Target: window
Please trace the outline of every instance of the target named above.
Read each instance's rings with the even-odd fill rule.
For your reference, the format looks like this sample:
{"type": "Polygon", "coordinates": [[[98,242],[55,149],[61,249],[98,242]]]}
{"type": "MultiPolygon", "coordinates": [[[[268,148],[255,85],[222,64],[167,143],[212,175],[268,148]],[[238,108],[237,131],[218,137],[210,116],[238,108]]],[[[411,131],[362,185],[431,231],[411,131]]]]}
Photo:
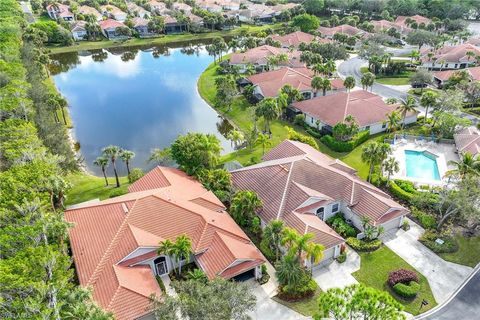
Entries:
{"type": "Polygon", "coordinates": [[[382,129],[385,129],[387,126],[387,124],[385,123],[382,124],[382,129]]]}
{"type": "Polygon", "coordinates": [[[324,220],[324,207],[320,207],[322,208],[318,208],[316,211],[316,213],[317,217],[318,217],[322,220],[324,220]]]}
{"type": "Polygon", "coordinates": [[[337,203],[335,204],[333,204],[332,207],[332,213],[335,213],[339,211],[339,204],[337,203]]]}
{"type": "Polygon", "coordinates": [[[365,130],[369,130],[370,128],[370,126],[366,126],[365,129],[365,130]]]}
{"type": "Polygon", "coordinates": [[[166,262],[166,258],[162,256],[154,260],[154,262],[156,274],[160,276],[161,275],[168,273],[167,263],[166,262]]]}

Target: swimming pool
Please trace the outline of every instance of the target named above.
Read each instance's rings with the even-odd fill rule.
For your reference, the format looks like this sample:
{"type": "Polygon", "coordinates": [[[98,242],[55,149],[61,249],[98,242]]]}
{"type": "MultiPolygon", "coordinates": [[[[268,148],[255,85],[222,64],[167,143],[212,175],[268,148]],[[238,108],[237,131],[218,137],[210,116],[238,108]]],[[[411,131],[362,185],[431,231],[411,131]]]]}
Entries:
{"type": "Polygon", "coordinates": [[[405,154],[406,174],[407,177],[415,178],[425,180],[441,180],[437,163],[436,156],[425,151],[421,151],[405,150],[405,154]]]}

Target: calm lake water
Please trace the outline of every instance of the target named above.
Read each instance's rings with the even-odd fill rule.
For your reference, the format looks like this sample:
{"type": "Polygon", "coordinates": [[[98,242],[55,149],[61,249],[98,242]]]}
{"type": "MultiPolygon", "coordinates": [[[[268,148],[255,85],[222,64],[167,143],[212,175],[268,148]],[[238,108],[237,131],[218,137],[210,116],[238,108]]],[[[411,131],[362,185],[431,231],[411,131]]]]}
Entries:
{"type": "MultiPolygon", "coordinates": [[[[170,48],[160,47],[145,49],[112,49],[75,53],[70,53],[52,56],[53,63],[51,69],[56,86],[69,102],[71,116],[73,121],[75,140],[80,142],[82,155],[89,170],[98,175],[102,172],[91,163],[100,155],[102,147],[112,144],[133,151],[137,154],[130,167],[140,167],[147,170],[153,166],[146,163],[152,148],[166,148],[180,134],[191,132],[213,133],[221,140],[224,154],[231,151],[230,142],[224,137],[231,128],[230,124],[216,113],[197,93],[197,81],[199,76],[213,60],[200,45],[186,48],[170,48]]],[[[123,175],[127,171],[120,162],[118,167],[123,175]]]]}

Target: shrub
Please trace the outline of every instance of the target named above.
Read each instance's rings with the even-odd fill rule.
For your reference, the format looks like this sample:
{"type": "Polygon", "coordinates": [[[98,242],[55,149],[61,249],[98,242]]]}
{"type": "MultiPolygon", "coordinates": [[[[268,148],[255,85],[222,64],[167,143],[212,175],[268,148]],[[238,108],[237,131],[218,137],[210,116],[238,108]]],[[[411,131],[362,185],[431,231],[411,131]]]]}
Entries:
{"type": "Polygon", "coordinates": [[[144,176],[144,172],[142,169],[138,168],[133,168],[128,175],[128,179],[129,183],[132,183],[138,180],[142,177],[144,176]]]}
{"type": "Polygon", "coordinates": [[[431,230],[427,230],[422,236],[419,240],[424,245],[431,250],[436,253],[452,253],[458,251],[458,244],[454,237],[449,235],[435,232],[431,230]],[[435,241],[438,239],[444,240],[444,244],[440,244],[435,241]]]}
{"type": "Polygon", "coordinates": [[[305,124],[305,116],[302,114],[297,114],[294,119],[294,124],[298,125],[303,127],[305,124]]]}
{"type": "Polygon", "coordinates": [[[270,275],[268,273],[267,268],[265,264],[264,263],[261,267],[262,277],[259,279],[258,280],[259,284],[262,285],[268,282],[270,278],[270,275]]]}
{"type": "Polygon", "coordinates": [[[422,211],[421,211],[414,207],[411,208],[412,215],[420,224],[424,229],[435,229],[437,225],[437,222],[435,217],[422,211]]]}
{"type": "Polygon", "coordinates": [[[389,186],[389,190],[392,194],[395,197],[399,199],[410,203],[412,200],[414,196],[414,194],[408,192],[398,186],[395,181],[390,181],[389,186]]]}
{"type": "Polygon", "coordinates": [[[263,239],[262,240],[260,243],[259,248],[263,255],[271,262],[275,261],[275,254],[272,249],[271,249],[267,240],[263,239]]]}
{"type": "Polygon", "coordinates": [[[410,229],[410,225],[408,221],[409,220],[404,220],[402,224],[402,228],[404,231],[408,231],[410,229]]]}
{"type": "Polygon", "coordinates": [[[345,262],[347,257],[346,252],[343,252],[343,253],[339,255],[336,259],[338,263],[343,263],[345,262]]]}
{"type": "Polygon", "coordinates": [[[312,296],[315,292],[317,290],[318,286],[315,280],[306,277],[304,283],[298,286],[294,287],[287,285],[280,288],[279,297],[284,300],[293,301],[300,300],[312,296]]]}
{"type": "Polygon", "coordinates": [[[416,297],[420,288],[420,286],[418,282],[412,281],[407,284],[402,283],[398,283],[393,286],[393,291],[397,294],[402,297],[411,299],[416,297]]]}
{"type": "Polygon", "coordinates": [[[381,240],[377,239],[368,242],[363,240],[355,239],[357,238],[349,237],[351,238],[347,238],[346,243],[355,250],[357,251],[366,252],[371,252],[376,250],[380,248],[382,244],[381,240]]]}
{"type": "Polygon", "coordinates": [[[323,136],[321,134],[317,129],[307,126],[305,130],[306,130],[306,132],[315,138],[319,139],[323,136]]]}
{"type": "Polygon", "coordinates": [[[118,188],[116,188],[112,190],[109,193],[109,198],[112,198],[126,194],[127,192],[126,190],[118,188]]]}
{"type": "Polygon", "coordinates": [[[156,279],[162,292],[162,293],[166,293],[166,289],[164,284],[160,276],[156,276],[156,279]]]}
{"type": "Polygon", "coordinates": [[[316,149],[318,149],[318,145],[314,138],[309,136],[304,135],[297,132],[291,128],[287,127],[288,134],[287,138],[291,140],[298,141],[309,145],[316,149]]]}
{"type": "Polygon", "coordinates": [[[337,140],[330,135],[324,135],[320,140],[332,150],[338,152],[349,152],[359,145],[364,142],[368,139],[370,135],[368,130],[362,131],[356,134],[351,140],[347,141],[341,141],[337,140]]]}
{"type": "Polygon", "coordinates": [[[336,214],[336,215],[328,219],[327,219],[326,223],[330,226],[339,234],[343,237],[345,238],[350,237],[356,237],[357,233],[354,227],[351,226],[347,224],[342,214],[336,214]]]}
{"type": "Polygon", "coordinates": [[[412,281],[418,282],[419,280],[417,273],[411,270],[403,269],[399,269],[389,273],[388,280],[387,279],[388,284],[392,287],[396,285],[398,283],[402,283],[407,284],[411,282],[412,281]]]}
{"type": "Polygon", "coordinates": [[[397,185],[399,187],[403,190],[410,193],[414,193],[417,191],[413,183],[413,182],[405,180],[397,179],[394,180],[394,181],[397,185]]]}

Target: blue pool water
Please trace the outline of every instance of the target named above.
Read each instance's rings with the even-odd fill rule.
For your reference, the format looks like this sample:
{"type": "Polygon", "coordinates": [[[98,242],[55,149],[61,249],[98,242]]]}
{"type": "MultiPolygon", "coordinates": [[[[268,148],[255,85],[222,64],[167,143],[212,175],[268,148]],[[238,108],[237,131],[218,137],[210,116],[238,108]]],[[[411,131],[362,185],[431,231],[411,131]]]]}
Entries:
{"type": "Polygon", "coordinates": [[[406,172],[407,177],[423,179],[428,180],[441,180],[435,156],[425,152],[415,151],[409,150],[405,150],[406,172]]]}

